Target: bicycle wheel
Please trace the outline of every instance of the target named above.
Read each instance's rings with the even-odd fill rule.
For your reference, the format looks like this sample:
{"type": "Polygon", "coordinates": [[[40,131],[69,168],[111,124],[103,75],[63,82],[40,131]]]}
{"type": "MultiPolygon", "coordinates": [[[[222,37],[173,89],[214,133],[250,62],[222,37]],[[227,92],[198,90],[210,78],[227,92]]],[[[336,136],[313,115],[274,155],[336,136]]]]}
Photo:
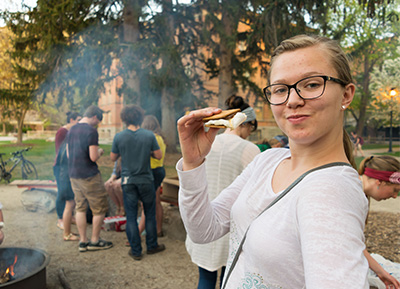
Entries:
{"type": "Polygon", "coordinates": [[[28,161],[29,160],[24,160],[21,165],[22,178],[25,179],[38,179],[38,177],[36,169],[32,162],[28,161]]]}

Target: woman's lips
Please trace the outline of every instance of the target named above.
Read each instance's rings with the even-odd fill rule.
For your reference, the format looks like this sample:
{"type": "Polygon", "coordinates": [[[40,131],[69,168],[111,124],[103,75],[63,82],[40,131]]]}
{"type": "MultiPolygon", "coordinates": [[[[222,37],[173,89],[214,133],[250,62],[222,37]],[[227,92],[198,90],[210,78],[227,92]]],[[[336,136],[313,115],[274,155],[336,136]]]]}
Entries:
{"type": "Polygon", "coordinates": [[[310,117],[307,115],[303,115],[303,114],[301,115],[291,115],[287,117],[287,120],[291,122],[292,123],[300,123],[304,121],[310,117]]]}

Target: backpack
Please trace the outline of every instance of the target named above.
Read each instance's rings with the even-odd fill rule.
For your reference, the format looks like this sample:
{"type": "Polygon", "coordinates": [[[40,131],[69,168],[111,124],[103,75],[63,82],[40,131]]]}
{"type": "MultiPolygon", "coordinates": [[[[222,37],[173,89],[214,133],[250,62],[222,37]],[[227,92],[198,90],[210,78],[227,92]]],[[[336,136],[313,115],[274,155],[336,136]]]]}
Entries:
{"type": "Polygon", "coordinates": [[[364,141],[362,137],[360,135],[359,140],[359,144],[362,145],[364,144],[364,141]]]}
{"type": "Polygon", "coordinates": [[[56,159],[56,166],[58,166],[60,170],[59,171],[59,176],[61,180],[61,178],[65,178],[69,179],[68,168],[68,160],[66,148],[67,144],[66,138],[60,146],[56,159]]]}

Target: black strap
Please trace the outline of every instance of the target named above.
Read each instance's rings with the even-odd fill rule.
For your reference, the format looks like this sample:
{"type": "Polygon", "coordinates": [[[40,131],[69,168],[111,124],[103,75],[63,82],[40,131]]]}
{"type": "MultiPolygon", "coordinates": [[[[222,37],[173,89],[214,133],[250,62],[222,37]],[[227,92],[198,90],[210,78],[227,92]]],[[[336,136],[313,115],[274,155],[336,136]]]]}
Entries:
{"type": "MultiPolygon", "coordinates": [[[[335,166],[347,166],[352,167],[350,164],[342,162],[333,162],[311,169],[300,176],[279,195],[261,212],[259,214],[255,219],[257,218],[281,199],[308,174],[318,170],[335,166]]],[[[220,288],[225,289],[228,280],[239,258],[244,243],[251,224],[250,224],[247,229],[236,252],[233,260],[228,272],[227,271],[226,277],[224,280],[223,286],[220,288]]]]}

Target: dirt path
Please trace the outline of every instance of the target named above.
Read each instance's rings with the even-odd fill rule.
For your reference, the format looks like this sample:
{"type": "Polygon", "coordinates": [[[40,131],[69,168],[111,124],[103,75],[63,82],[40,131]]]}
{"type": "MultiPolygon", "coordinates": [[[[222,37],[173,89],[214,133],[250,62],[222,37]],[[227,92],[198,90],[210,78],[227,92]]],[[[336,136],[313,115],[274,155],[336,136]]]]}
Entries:
{"type": "MultiPolygon", "coordinates": [[[[56,213],[27,212],[21,204],[21,193],[23,189],[1,184],[0,189],[0,200],[4,206],[3,210],[6,226],[4,230],[6,238],[1,247],[24,247],[42,249],[50,255],[51,259],[47,269],[47,289],[62,289],[57,273],[63,267],[72,288],[77,289],[81,288],[92,289],[107,288],[111,289],[134,288],[164,289],[169,288],[195,288],[197,280],[197,268],[191,261],[186,251],[184,242],[167,235],[169,227],[175,225],[167,223],[165,228],[167,236],[159,239],[159,242],[165,244],[167,249],[163,252],[155,255],[145,255],[140,262],[132,260],[128,255],[129,248],[125,247],[126,237],[125,232],[102,231],[101,236],[105,239],[114,242],[114,247],[106,251],[78,253],[78,242],[63,242],[62,237],[62,231],[56,227],[56,213]]],[[[177,213],[177,208],[166,206],[166,223],[174,220],[171,216],[177,213]]],[[[77,233],[77,228],[73,226],[73,231],[77,233]]]]}
{"type": "MultiPolygon", "coordinates": [[[[24,247],[42,249],[50,255],[51,260],[47,268],[47,289],[63,289],[58,279],[58,273],[62,267],[73,289],[85,288],[90,289],[116,289],[131,288],[157,289],[196,288],[198,275],[197,268],[191,261],[184,244],[184,233],[182,229],[177,208],[164,204],[165,212],[164,229],[167,237],[160,238],[158,242],[166,244],[167,250],[155,255],[147,255],[139,262],[132,260],[128,255],[129,248],[125,247],[126,237],[125,232],[103,231],[101,234],[104,239],[112,241],[115,247],[107,251],[78,253],[77,242],[63,242],[62,237],[62,231],[56,227],[56,213],[30,212],[26,211],[21,203],[21,194],[23,190],[13,186],[0,184],[0,202],[4,205],[3,212],[6,226],[4,230],[6,238],[1,247],[24,247]]],[[[387,201],[387,207],[384,202],[378,202],[371,204],[371,210],[366,231],[366,242],[368,250],[395,262],[400,262],[400,214],[399,199],[387,201]]],[[[72,226],[73,231],[77,232],[76,226],[72,226]]]]}

